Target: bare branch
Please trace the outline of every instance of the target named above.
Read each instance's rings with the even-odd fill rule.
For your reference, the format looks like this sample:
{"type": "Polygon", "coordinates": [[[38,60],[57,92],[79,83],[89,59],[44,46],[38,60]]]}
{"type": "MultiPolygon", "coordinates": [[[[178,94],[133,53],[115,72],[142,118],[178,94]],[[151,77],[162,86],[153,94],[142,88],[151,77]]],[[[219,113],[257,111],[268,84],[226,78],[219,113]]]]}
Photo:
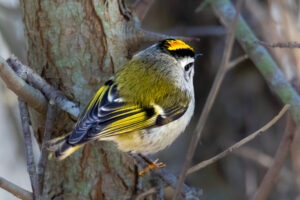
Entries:
{"type": "Polygon", "coordinates": [[[274,118],[261,128],[233,145],[224,151],[217,155],[207,160],[203,161],[196,165],[192,167],[188,170],[187,174],[190,174],[199,170],[223,158],[233,151],[234,151],[247,143],[251,141],[261,134],[267,130],[279,120],[286,112],[290,106],[291,105],[285,105],[279,113],[279,114],[274,117],[274,118]]]}
{"type": "Polygon", "coordinates": [[[201,40],[197,37],[174,36],[158,33],[153,32],[149,31],[139,28],[137,28],[136,31],[137,41],[142,42],[155,42],[166,39],[173,38],[174,38],[186,41],[195,41],[197,42],[201,40]]]}
{"type": "Polygon", "coordinates": [[[199,119],[196,126],[194,136],[189,147],[187,155],[182,172],[181,172],[177,186],[174,195],[172,199],[175,200],[179,197],[179,191],[180,191],[185,179],[188,169],[189,168],[194,154],[199,140],[203,129],[211,109],[224,77],[226,73],[228,68],[228,64],[232,49],[235,35],[235,31],[238,20],[239,15],[243,1],[244,0],[239,0],[237,4],[235,17],[232,23],[230,28],[229,28],[224,51],[221,63],[213,84],[204,106],[203,110],[199,119]]]}
{"type": "Polygon", "coordinates": [[[2,177],[0,177],[0,187],[12,194],[18,198],[22,199],[23,200],[33,200],[33,198],[32,193],[14,184],[7,180],[2,177]]]}
{"type": "Polygon", "coordinates": [[[158,178],[156,182],[157,182],[157,185],[154,187],[153,187],[146,191],[138,195],[135,199],[136,200],[142,200],[146,198],[144,197],[146,197],[153,194],[157,193],[157,197],[155,199],[163,200],[164,194],[164,185],[162,179],[158,178]]]}
{"type": "Polygon", "coordinates": [[[24,100],[30,106],[38,111],[42,113],[46,113],[47,104],[47,100],[46,99],[41,92],[27,84],[26,82],[16,75],[14,71],[10,68],[6,61],[1,57],[0,58],[0,76],[7,86],[10,89],[18,96],[24,100]]]}
{"type": "Polygon", "coordinates": [[[21,63],[16,57],[12,56],[7,61],[8,63],[18,75],[19,76],[26,80],[34,87],[38,89],[44,93],[49,100],[49,101],[53,101],[63,110],[69,113],[75,117],[78,117],[80,112],[79,107],[73,102],[67,99],[62,93],[58,91],[49,84],[41,77],[37,74],[29,67],[21,63]]]}
{"type": "Polygon", "coordinates": [[[228,70],[229,70],[233,68],[242,62],[249,58],[247,54],[246,54],[244,55],[243,55],[237,58],[230,62],[229,61],[228,70]]]}
{"type": "Polygon", "coordinates": [[[203,1],[202,1],[200,5],[195,9],[196,14],[197,13],[203,10],[208,4],[210,0],[205,0],[203,1]]]}
{"type": "Polygon", "coordinates": [[[163,32],[166,34],[171,35],[175,33],[180,35],[193,36],[201,37],[208,36],[224,36],[226,33],[226,31],[224,27],[222,26],[177,26],[175,27],[170,29],[166,31],[163,32]]]}
{"type": "Polygon", "coordinates": [[[34,157],[33,153],[32,144],[31,133],[29,123],[29,115],[27,107],[27,106],[19,97],[19,106],[20,114],[22,125],[23,132],[24,136],[25,147],[25,151],[27,164],[27,170],[29,174],[31,182],[31,184],[34,196],[34,199],[37,200],[39,199],[38,190],[39,192],[37,178],[36,169],[34,161],[34,157]]]}
{"type": "Polygon", "coordinates": [[[136,0],[134,4],[130,6],[132,11],[134,12],[141,22],[143,20],[151,7],[154,2],[154,0],[136,0]]]}
{"type": "Polygon", "coordinates": [[[40,196],[42,196],[43,190],[44,181],[45,167],[47,163],[47,160],[49,152],[46,147],[46,144],[47,142],[50,138],[51,134],[53,131],[55,119],[57,113],[56,106],[54,105],[49,104],[48,107],[47,115],[44,133],[41,149],[41,154],[39,160],[39,162],[37,168],[38,183],[39,187],[39,192],[40,196]]]}
{"type": "Polygon", "coordinates": [[[261,183],[253,199],[254,200],[262,200],[267,199],[276,180],[278,176],[290,149],[296,128],[295,122],[293,120],[291,116],[288,116],[287,126],[282,139],[276,152],[274,160],[272,165],[268,170],[261,183]]]}
{"type": "Polygon", "coordinates": [[[300,43],[298,42],[286,42],[270,43],[272,44],[262,41],[257,41],[257,43],[263,45],[261,46],[276,48],[276,47],[279,48],[300,48],[300,43]]]}

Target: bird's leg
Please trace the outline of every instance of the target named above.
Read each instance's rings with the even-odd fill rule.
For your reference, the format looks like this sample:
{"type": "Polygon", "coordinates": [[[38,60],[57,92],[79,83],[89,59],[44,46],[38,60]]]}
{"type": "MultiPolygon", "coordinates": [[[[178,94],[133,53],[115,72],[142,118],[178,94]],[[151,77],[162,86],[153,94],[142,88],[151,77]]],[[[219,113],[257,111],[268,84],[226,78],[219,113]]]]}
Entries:
{"type": "Polygon", "coordinates": [[[151,170],[153,169],[157,169],[164,168],[166,165],[164,163],[160,162],[159,163],[157,158],[156,160],[152,162],[150,159],[145,156],[141,154],[138,154],[142,159],[148,163],[148,166],[141,171],[139,173],[140,176],[143,176],[151,170]]]}

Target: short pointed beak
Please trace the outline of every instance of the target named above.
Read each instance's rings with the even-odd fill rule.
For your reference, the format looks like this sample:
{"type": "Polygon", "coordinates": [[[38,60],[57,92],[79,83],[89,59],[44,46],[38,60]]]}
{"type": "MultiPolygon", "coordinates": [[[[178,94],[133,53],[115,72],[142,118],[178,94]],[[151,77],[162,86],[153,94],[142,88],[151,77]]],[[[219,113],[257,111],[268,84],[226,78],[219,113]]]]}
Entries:
{"type": "Polygon", "coordinates": [[[200,56],[204,56],[203,55],[202,53],[196,53],[194,57],[195,59],[200,56]]]}

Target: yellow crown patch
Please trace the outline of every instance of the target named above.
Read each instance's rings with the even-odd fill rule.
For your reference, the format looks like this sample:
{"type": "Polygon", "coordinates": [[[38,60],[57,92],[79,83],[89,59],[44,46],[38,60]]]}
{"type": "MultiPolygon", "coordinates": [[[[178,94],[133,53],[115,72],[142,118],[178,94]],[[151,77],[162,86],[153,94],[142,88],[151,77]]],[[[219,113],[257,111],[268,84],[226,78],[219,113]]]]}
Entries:
{"type": "Polygon", "coordinates": [[[169,46],[168,45],[168,50],[173,51],[181,49],[189,49],[193,51],[194,51],[194,49],[182,41],[180,40],[168,40],[166,41],[169,46]]]}

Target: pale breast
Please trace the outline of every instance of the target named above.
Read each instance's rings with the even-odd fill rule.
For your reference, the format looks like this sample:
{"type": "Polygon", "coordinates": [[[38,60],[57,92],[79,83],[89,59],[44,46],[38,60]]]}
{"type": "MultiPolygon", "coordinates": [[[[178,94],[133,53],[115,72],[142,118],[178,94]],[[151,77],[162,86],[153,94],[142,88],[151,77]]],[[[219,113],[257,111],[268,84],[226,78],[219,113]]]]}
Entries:
{"type": "Polygon", "coordinates": [[[150,130],[145,130],[133,133],[124,134],[122,135],[113,137],[109,139],[117,143],[119,149],[126,152],[130,151],[138,153],[148,154],[152,154],[162,150],[174,142],[175,139],[184,131],[186,127],[189,123],[194,111],[194,99],[193,99],[184,115],[178,119],[163,126],[149,129],[150,130]]]}

